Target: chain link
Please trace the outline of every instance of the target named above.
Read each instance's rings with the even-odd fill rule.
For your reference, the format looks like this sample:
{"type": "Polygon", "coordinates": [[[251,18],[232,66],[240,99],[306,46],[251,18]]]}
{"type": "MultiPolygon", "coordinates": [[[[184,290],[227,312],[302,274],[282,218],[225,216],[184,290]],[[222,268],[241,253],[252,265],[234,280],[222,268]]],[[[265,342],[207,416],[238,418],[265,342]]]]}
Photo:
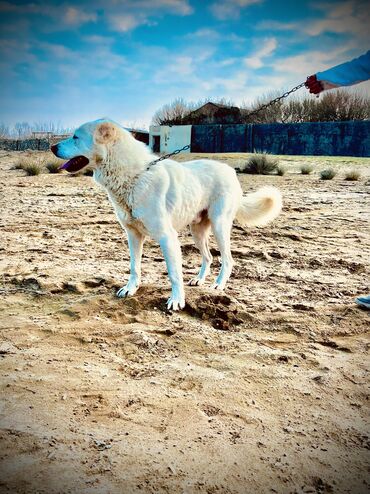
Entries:
{"type": "MultiPolygon", "coordinates": [[[[294,92],[305,86],[306,82],[303,82],[290,90],[286,92],[282,95],[259,107],[258,109],[254,110],[246,115],[249,117],[257,114],[261,111],[273,105],[283,99],[284,99],[294,92]]],[[[185,150],[190,149],[190,145],[187,145],[182,148],[174,151],[174,152],[164,155],[148,164],[148,168],[153,165],[172,156],[176,155],[185,150]]]]}
{"type": "Polygon", "coordinates": [[[190,149],[190,145],[187,145],[183,147],[183,148],[175,150],[174,152],[164,155],[159,158],[155,160],[154,160],[148,164],[148,168],[153,165],[163,160],[167,159],[172,156],[179,154],[179,153],[188,149],[190,149]]]}
{"type": "Polygon", "coordinates": [[[304,82],[296,86],[289,91],[285,92],[282,96],[280,96],[261,106],[257,109],[247,114],[248,117],[257,114],[264,109],[265,109],[273,105],[283,99],[287,97],[291,94],[304,86],[305,86],[306,82],[304,82]]]}

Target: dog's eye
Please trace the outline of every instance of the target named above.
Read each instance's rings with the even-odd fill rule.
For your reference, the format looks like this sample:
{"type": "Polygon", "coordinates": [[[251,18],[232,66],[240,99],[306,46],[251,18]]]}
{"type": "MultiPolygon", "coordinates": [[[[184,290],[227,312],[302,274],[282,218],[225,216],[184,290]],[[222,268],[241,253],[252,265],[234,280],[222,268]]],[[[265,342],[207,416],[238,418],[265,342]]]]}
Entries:
{"type": "Polygon", "coordinates": [[[78,139],[78,136],[74,135],[73,134],[73,139],[78,139]]]}

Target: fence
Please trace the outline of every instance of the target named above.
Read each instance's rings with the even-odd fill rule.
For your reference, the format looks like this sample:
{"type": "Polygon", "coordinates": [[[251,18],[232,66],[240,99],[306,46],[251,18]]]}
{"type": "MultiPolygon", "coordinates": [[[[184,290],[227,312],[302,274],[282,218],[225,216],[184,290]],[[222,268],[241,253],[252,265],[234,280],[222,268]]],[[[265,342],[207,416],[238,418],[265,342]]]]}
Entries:
{"type": "MultiPolygon", "coordinates": [[[[48,138],[40,138],[12,139],[0,139],[0,150],[13,151],[34,150],[45,151],[49,150],[51,145],[54,144],[63,139],[70,137],[70,135],[67,134],[63,135],[53,135],[48,138]]],[[[147,145],[149,142],[149,133],[142,131],[137,131],[133,130],[131,132],[136,139],[143,142],[147,145]]]]}
{"type": "Polygon", "coordinates": [[[255,150],[268,152],[273,154],[292,155],[321,155],[344,156],[355,156],[370,157],[370,121],[350,121],[346,122],[311,122],[291,124],[276,123],[272,124],[234,124],[192,125],[191,151],[202,153],[250,152],[255,150]]]}
{"type": "Polygon", "coordinates": [[[40,150],[45,151],[50,149],[51,141],[47,139],[33,139],[0,139],[0,149],[8,151],[13,151],[34,150],[40,150]]]}
{"type": "MultiPolygon", "coordinates": [[[[350,121],[346,122],[320,122],[288,124],[225,124],[193,125],[191,129],[191,151],[201,153],[216,153],[266,151],[273,154],[350,156],[370,157],[370,121],[350,121]]],[[[9,151],[34,150],[46,150],[50,148],[51,141],[47,139],[26,139],[20,140],[0,139],[0,149],[9,151]]]]}

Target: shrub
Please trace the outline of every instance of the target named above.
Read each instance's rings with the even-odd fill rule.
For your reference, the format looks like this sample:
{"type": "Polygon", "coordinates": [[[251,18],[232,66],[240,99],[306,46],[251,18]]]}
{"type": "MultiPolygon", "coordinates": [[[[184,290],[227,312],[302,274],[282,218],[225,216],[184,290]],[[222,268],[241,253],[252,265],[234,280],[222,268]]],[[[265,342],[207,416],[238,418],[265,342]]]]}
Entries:
{"type": "Polygon", "coordinates": [[[320,173],[320,178],[323,180],[329,180],[333,179],[336,175],[336,171],[334,169],[330,168],[328,169],[322,170],[320,173]]]}
{"type": "Polygon", "coordinates": [[[41,173],[43,164],[43,158],[39,156],[22,156],[15,165],[13,169],[20,169],[24,170],[27,174],[28,175],[38,175],[41,173]]]}
{"type": "Polygon", "coordinates": [[[14,169],[21,169],[23,170],[25,166],[26,166],[29,164],[30,158],[25,156],[21,156],[15,164],[13,168],[14,169]]]}
{"type": "Polygon", "coordinates": [[[29,175],[31,176],[35,175],[39,175],[41,172],[41,168],[36,162],[32,162],[25,165],[24,165],[22,169],[29,175]]]}
{"type": "Polygon", "coordinates": [[[261,153],[256,153],[251,157],[250,157],[245,166],[242,170],[244,173],[251,174],[257,174],[268,175],[273,173],[277,171],[278,160],[270,157],[266,152],[261,153]]]}
{"type": "Polygon", "coordinates": [[[357,181],[360,179],[361,175],[358,171],[354,170],[349,170],[345,175],[345,180],[352,181],[357,181]]]}
{"type": "Polygon", "coordinates": [[[305,164],[301,166],[300,170],[302,175],[308,175],[312,173],[313,169],[313,167],[312,166],[308,164],[305,164]]]}
{"type": "Polygon", "coordinates": [[[25,170],[27,174],[32,175],[37,175],[45,170],[45,169],[49,171],[49,173],[57,173],[60,171],[59,168],[62,162],[50,153],[38,153],[40,154],[25,155],[20,157],[16,164],[14,165],[13,169],[20,169],[25,170]],[[37,167],[38,171],[35,171],[37,167]]]}
{"type": "Polygon", "coordinates": [[[285,175],[287,170],[286,169],[286,168],[280,165],[279,164],[276,168],[276,171],[277,175],[281,176],[285,175]]]}
{"type": "Polygon", "coordinates": [[[54,160],[56,161],[48,161],[45,166],[49,173],[60,173],[61,171],[60,169],[61,163],[62,162],[54,160]]]}

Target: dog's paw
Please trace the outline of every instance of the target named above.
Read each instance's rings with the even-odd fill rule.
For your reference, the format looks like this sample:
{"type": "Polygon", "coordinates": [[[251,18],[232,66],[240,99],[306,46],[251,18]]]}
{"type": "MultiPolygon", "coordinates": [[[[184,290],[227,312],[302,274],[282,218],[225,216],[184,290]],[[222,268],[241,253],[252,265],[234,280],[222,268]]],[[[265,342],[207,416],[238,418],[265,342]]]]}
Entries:
{"type": "Polygon", "coordinates": [[[212,284],[210,288],[214,290],[221,291],[223,291],[225,288],[225,284],[220,284],[216,282],[213,284],[212,284]]]}
{"type": "Polygon", "coordinates": [[[167,309],[173,311],[177,311],[183,309],[185,306],[185,300],[183,299],[179,299],[171,296],[167,301],[167,309]]]}
{"type": "Polygon", "coordinates": [[[134,295],[138,289],[138,285],[131,283],[127,283],[127,285],[126,285],[117,291],[119,292],[116,293],[117,297],[122,298],[126,298],[126,297],[134,295]]]}
{"type": "Polygon", "coordinates": [[[188,284],[191,286],[200,286],[204,284],[205,280],[204,278],[200,278],[197,276],[190,280],[188,284]]]}

